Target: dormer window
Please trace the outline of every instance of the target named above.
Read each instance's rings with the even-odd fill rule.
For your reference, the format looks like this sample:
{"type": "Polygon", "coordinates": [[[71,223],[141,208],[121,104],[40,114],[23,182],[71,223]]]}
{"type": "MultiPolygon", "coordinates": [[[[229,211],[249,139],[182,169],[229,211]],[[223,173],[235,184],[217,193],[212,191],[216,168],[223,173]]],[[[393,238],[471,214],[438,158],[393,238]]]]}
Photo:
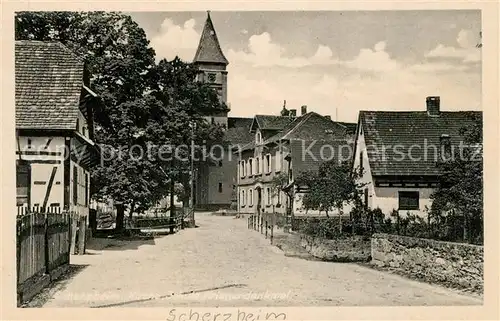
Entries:
{"type": "Polygon", "coordinates": [[[446,134],[442,134],[440,138],[441,150],[441,157],[443,161],[449,160],[451,157],[452,152],[451,147],[450,136],[446,134]]]}
{"type": "Polygon", "coordinates": [[[262,141],[262,137],[260,132],[259,130],[256,134],[256,144],[260,144],[262,141]]]}

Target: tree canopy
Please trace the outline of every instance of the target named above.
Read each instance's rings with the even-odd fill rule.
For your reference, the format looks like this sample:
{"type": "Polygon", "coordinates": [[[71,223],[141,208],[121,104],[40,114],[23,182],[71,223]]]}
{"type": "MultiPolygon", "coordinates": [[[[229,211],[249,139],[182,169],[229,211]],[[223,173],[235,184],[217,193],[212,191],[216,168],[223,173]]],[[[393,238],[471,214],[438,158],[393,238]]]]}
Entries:
{"type": "Polygon", "coordinates": [[[192,136],[197,144],[215,144],[222,139],[222,128],[207,123],[202,117],[207,110],[227,110],[226,106],[220,102],[215,92],[206,85],[195,81],[197,70],[193,65],[182,61],[177,57],[171,61],[163,60],[155,63],[155,52],[150,46],[144,30],[127,15],[115,12],[17,12],[15,19],[15,40],[59,41],[84,59],[88,72],[86,79],[102,101],[101,108],[95,111],[95,139],[102,148],[101,164],[92,172],[93,193],[96,198],[111,198],[123,206],[131,205],[131,211],[146,209],[167,194],[170,181],[185,181],[190,151],[186,148],[179,152],[178,158],[186,160],[171,162],[172,150],[165,152],[164,146],[176,147],[189,144],[192,136]]]}
{"type": "Polygon", "coordinates": [[[472,126],[462,128],[460,132],[464,143],[460,149],[454,151],[453,156],[449,159],[438,164],[443,173],[440,177],[439,188],[430,196],[433,200],[431,211],[432,218],[437,221],[449,215],[449,217],[459,215],[463,217],[464,239],[471,242],[473,238],[482,238],[483,214],[483,166],[482,143],[482,118],[474,118],[472,126]]]}

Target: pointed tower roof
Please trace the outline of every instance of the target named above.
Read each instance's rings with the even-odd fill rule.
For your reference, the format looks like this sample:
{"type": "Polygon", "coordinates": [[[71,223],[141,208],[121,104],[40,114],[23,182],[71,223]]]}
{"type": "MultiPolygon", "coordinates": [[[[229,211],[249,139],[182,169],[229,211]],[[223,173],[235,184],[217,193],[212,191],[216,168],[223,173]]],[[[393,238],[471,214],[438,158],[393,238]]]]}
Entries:
{"type": "Polygon", "coordinates": [[[203,31],[200,40],[193,62],[198,62],[219,63],[227,65],[229,63],[223,53],[221,48],[210,16],[209,10],[207,13],[207,17],[203,31]]]}

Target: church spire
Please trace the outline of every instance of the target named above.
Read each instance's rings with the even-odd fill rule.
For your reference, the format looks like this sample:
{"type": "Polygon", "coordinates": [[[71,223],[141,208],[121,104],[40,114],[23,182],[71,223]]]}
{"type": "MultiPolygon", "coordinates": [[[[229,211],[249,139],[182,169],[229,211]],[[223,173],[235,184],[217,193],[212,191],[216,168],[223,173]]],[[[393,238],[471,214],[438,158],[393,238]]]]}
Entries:
{"type": "Polygon", "coordinates": [[[195,56],[193,62],[196,63],[212,63],[228,65],[228,61],[224,55],[220,46],[210,15],[210,11],[207,11],[207,18],[205,24],[195,56]]]}

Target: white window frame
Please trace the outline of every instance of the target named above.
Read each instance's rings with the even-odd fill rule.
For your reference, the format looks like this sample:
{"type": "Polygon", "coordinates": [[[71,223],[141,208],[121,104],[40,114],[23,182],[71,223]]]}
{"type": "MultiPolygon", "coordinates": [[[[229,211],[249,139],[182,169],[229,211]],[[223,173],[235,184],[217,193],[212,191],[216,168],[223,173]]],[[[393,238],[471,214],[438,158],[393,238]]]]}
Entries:
{"type": "Polygon", "coordinates": [[[243,160],[241,161],[240,162],[240,174],[241,178],[244,178],[246,176],[245,169],[245,161],[243,160]]]}
{"type": "Polygon", "coordinates": [[[269,153],[264,156],[265,169],[265,173],[268,174],[269,174],[273,171],[271,170],[272,164],[271,166],[272,160],[272,155],[269,153]]]}
{"type": "Polygon", "coordinates": [[[261,144],[262,142],[262,135],[260,131],[257,131],[256,134],[255,141],[256,139],[256,144],[261,144]]]}
{"type": "Polygon", "coordinates": [[[270,205],[272,204],[272,195],[271,188],[269,187],[266,188],[267,204],[270,205]]]}
{"type": "Polygon", "coordinates": [[[282,164],[281,155],[281,151],[277,150],[275,154],[275,172],[277,173],[281,171],[282,164]]]}

